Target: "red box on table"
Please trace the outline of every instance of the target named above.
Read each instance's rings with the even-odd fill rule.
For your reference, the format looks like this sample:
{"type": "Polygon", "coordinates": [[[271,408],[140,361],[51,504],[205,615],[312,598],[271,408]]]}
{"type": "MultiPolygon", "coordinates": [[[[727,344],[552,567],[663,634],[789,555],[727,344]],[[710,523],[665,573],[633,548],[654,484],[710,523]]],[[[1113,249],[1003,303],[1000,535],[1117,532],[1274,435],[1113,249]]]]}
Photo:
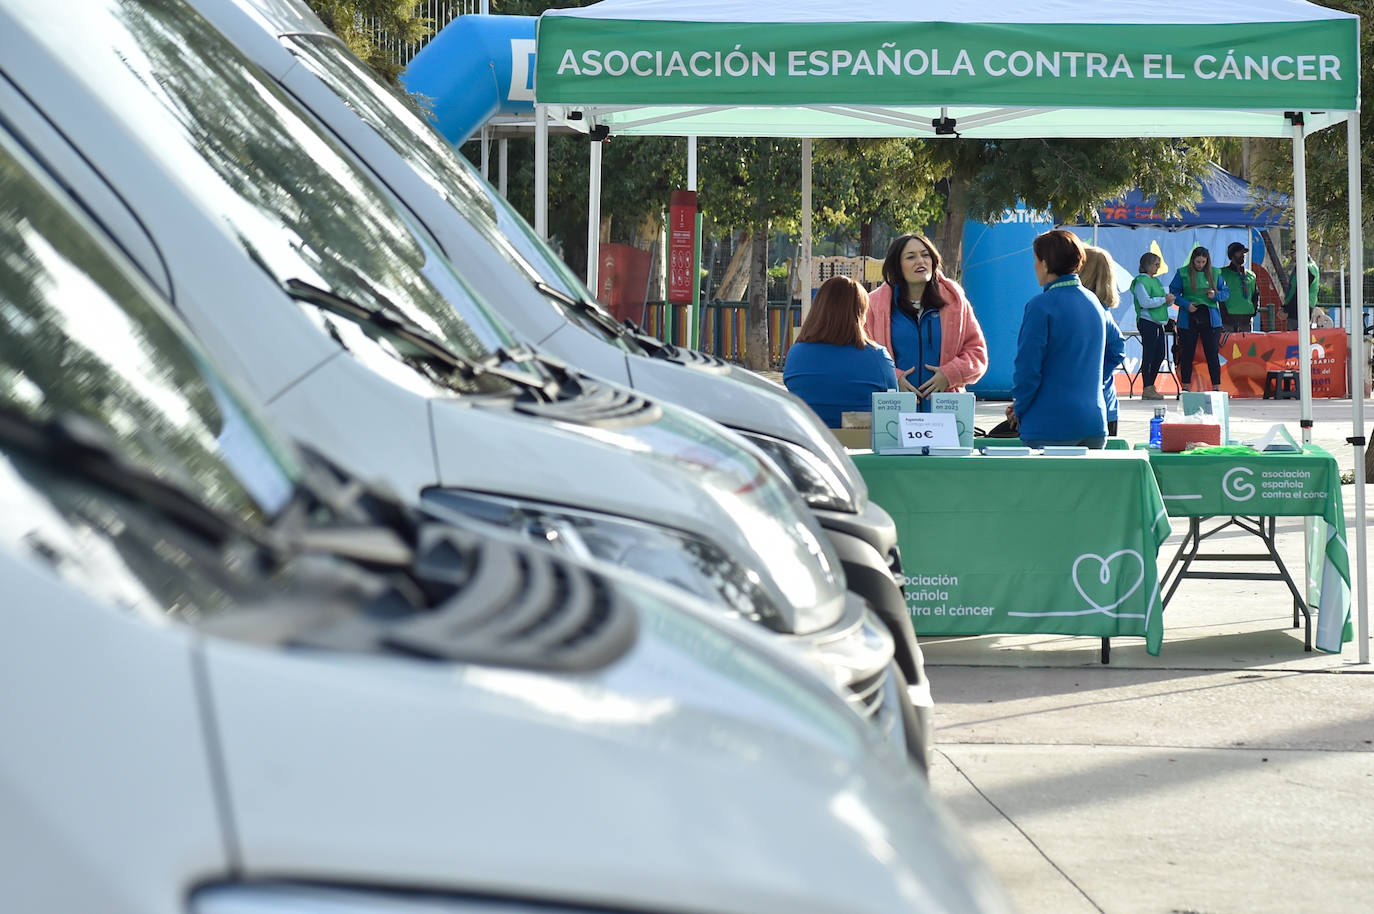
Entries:
{"type": "Polygon", "coordinates": [[[1218,445],[1222,442],[1220,424],[1196,423],[1162,423],[1161,428],[1162,445],[1161,452],[1181,452],[1196,444],[1218,445]]]}

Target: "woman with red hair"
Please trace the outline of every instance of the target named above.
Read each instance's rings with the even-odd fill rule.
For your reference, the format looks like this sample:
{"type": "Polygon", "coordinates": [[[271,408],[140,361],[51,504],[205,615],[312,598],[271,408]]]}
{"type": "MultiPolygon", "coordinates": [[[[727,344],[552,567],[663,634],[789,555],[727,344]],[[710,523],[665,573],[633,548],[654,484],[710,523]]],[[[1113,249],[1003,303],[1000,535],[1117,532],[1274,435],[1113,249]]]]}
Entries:
{"type": "Polygon", "coordinates": [[[784,385],[811,407],[828,427],[839,428],[844,411],[870,411],[872,393],[895,390],[897,382],[893,361],[886,349],[872,342],[865,330],[865,316],[869,307],[869,295],[855,280],[836,275],[822,284],[801,327],[797,340],[789,349],[784,366],[784,385]]]}

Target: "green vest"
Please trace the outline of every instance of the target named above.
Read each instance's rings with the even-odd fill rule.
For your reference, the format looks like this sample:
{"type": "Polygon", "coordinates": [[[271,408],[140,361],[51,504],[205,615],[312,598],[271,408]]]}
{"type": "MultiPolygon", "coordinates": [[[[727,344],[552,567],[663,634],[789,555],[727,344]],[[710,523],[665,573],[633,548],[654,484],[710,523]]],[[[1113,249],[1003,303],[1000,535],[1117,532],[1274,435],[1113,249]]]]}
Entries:
{"type": "MultiPolygon", "coordinates": [[[[1148,276],[1142,273],[1134,278],[1131,285],[1131,291],[1138,318],[1142,315],[1142,311],[1139,298],[1136,293],[1139,288],[1142,297],[1149,299],[1161,299],[1166,295],[1166,291],[1160,279],[1154,276],[1148,276]]],[[[1144,310],[1143,314],[1149,319],[1161,324],[1165,323],[1169,316],[1167,304],[1161,304],[1155,307],[1144,310]]]]}
{"type": "Polygon", "coordinates": [[[1224,305],[1227,313],[1239,316],[1255,314],[1258,297],[1256,275],[1251,271],[1245,270],[1243,275],[1229,266],[1219,270],[1232,294],[1224,305]]]}
{"type": "Polygon", "coordinates": [[[1188,302],[1214,309],[1220,308],[1220,303],[1207,298],[1209,287],[1206,275],[1200,275],[1189,265],[1179,269],[1183,298],[1188,302]]]}

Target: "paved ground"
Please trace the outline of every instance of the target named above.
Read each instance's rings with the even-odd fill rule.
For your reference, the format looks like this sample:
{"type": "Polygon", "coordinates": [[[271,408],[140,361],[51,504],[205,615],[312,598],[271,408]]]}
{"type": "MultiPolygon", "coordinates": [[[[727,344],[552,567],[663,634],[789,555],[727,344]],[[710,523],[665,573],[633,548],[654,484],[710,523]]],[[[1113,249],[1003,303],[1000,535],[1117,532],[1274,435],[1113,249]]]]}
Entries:
{"type": "MultiPolygon", "coordinates": [[[[1150,657],[1135,639],[1116,639],[1109,667],[1100,665],[1096,639],[1049,636],[994,636],[923,640],[936,705],[937,748],[931,783],[1025,914],[1095,912],[1114,914],[1238,914],[1371,911],[1374,900],[1374,667],[1360,664],[1356,643],[1337,655],[1302,652],[1301,632],[1291,628],[1291,602],[1280,582],[1188,581],[1170,604],[1161,656],[1150,657]]],[[[1232,403],[1232,433],[1244,439],[1282,421],[1298,434],[1296,402],[1240,400],[1232,403]]],[[[1350,468],[1351,401],[1317,401],[1314,439],[1350,468]]],[[[1123,401],[1121,435],[1143,441],[1154,403],[1123,401]]],[[[1290,566],[1301,568],[1302,522],[1279,520],[1279,549],[1290,566]]],[[[1343,486],[1352,565],[1355,560],[1353,486],[1343,486]]],[[[1005,404],[979,403],[979,425],[993,425],[1005,404]]],[[[1178,523],[1162,554],[1176,547],[1184,526],[1178,523]]],[[[1374,403],[1365,401],[1366,430],[1374,426],[1374,403]]]]}

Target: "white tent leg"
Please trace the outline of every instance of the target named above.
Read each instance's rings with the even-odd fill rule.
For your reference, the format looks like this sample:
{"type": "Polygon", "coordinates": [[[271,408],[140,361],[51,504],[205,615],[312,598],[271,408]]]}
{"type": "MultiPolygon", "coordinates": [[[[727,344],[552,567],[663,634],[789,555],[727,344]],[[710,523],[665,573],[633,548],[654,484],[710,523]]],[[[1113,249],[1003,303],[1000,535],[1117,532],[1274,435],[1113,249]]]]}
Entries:
{"type": "MultiPolygon", "coordinates": [[[[812,248],[812,139],[802,138],[802,182],[801,223],[801,249],[799,269],[802,319],[804,322],[811,306],[812,248]]],[[[788,328],[784,327],[784,334],[788,333],[788,328]]]]}
{"type": "Polygon", "coordinates": [[[587,286],[598,298],[600,215],[602,172],[602,143],[592,138],[589,143],[589,179],[587,245],[587,286]]]}
{"type": "MultiPolygon", "coordinates": [[[[1297,283],[1299,376],[1301,439],[1303,445],[1310,445],[1312,437],[1311,429],[1312,411],[1311,380],[1310,310],[1308,268],[1308,230],[1306,189],[1304,124],[1297,122],[1292,125],[1293,139],[1294,198],[1295,202],[1294,221],[1296,248],[1292,282],[1297,283]]],[[[1316,520],[1309,518],[1304,521],[1303,553],[1304,563],[1303,593],[1305,599],[1312,576],[1310,564],[1311,544],[1316,520]]]]}
{"type": "Polygon", "coordinates": [[[1297,286],[1298,324],[1299,339],[1298,344],[1300,379],[1300,416],[1303,421],[1302,441],[1305,445],[1311,443],[1310,423],[1312,415],[1311,378],[1310,314],[1308,267],[1308,242],[1304,127],[1301,123],[1293,125],[1294,198],[1295,202],[1294,223],[1296,250],[1293,279],[1297,286]]]}
{"type": "Polygon", "coordinates": [[[547,109],[542,105],[535,105],[535,198],[534,202],[535,230],[540,239],[548,241],[548,132],[547,109]]]}
{"type": "MultiPolygon", "coordinates": [[[[697,136],[688,136],[687,179],[687,190],[696,192],[698,176],[697,171],[698,157],[697,136]]],[[[698,291],[693,293],[693,300],[697,304],[688,306],[688,315],[687,324],[688,332],[687,341],[692,342],[691,329],[699,326],[701,316],[705,314],[705,302],[700,300],[701,296],[699,292],[700,284],[699,275],[694,279],[695,287],[698,291]]],[[[701,239],[697,239],[696,247],[699,251],[701,247],[701,239]]],[[[699,215],[694,225],[700,223],[699,215]]],[[[698,203],[698,215],[701,208],[698,203]]],[[[699,262],[695,267],[700,268],[699,262]]]]}
{"type": "Polygon", "coordinates": [[[480,153],[481,165],[480,172],[484,180],[489,180],[490,170],[490,152],[491,140],[489,127],[483,124],[480,134],[480,153]]]}
{"type": "MultiPolygon", "coordinates": [[[[1353,111],[1347,117],[1350,272],[1351,277],[1350,320],[1351,384],[1353,436],[1356,441],[1364,440],[1363,389],[1366,359],[1363,342],[1363,284],[1362,189],[1360,175],[1361,146],[1359,113],[1353,111]]],[[[1363,447],[1355,446],[1353,455],[1355,518],[1354,526],[1355,542],[1352,583],[1356,610],[1359,663],[1368,664],[1370,660],[1367,578],[1369,565],[1367,548],[1365,516],[1366,508],[1366,483],[1363,447]]]]}

